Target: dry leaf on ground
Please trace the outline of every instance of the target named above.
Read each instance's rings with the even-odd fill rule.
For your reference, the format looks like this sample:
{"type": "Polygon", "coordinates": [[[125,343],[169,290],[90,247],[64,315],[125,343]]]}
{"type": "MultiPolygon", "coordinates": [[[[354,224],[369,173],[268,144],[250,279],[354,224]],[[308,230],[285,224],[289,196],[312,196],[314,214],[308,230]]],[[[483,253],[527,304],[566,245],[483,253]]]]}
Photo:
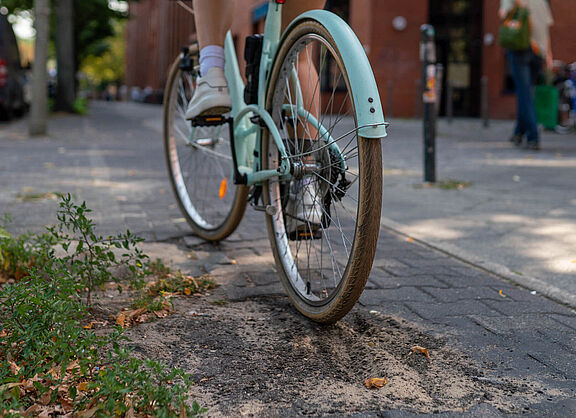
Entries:
{"type": "Polygon", "coordinates": [[[432,358],[430,356],[427,348],[419,346],[415,346],[410,349],[413,351],[409,353],[412,354],[412,352],[415,352],[425,355],[428,359],[432,358]]]}
{"type": "Polygon", "coordinates": [[[123,313],[119,313],[116,318],[116,324],[121,325],[119,326],[124,327],[127,325],[126,322],[126,315],[123,313]]]}
{"type": "Polygon", "coordinates": [[[379,378],[373,377],[368,379],[367,378],[364,382],[364,383],[367,388],[373,389],[377,389],[381,388],[389,382],[386,378],[379,378]]]}
{"type": "Polygon", "coordinates": [[[12,361],[8,361],[9,367],[11,371],[16,376],[21,368],[21,367],[16,364],[16,363],[12,361]]]}

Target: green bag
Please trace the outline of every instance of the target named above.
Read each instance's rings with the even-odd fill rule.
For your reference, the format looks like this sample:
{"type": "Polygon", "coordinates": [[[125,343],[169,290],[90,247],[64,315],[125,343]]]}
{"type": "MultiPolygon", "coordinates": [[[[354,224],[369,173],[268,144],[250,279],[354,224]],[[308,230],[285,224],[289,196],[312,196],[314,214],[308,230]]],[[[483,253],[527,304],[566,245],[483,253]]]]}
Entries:
{"type": "Polygon", "coordinates": [[[557,88],[551,85],[536,85],[534,91],[534,104],[538,123],[542,124],[546,129],[553,130],[558,123],[558,115],[559,93],[557,88]]]}
{"type": "Polygon", "coordinates": [[[531,36],[529,10],[525,7],[518,5],[511,9],[502,23],[499,29],[499,45],[508,50],[515,51],[528,50],[531,46],[531,36]]]}

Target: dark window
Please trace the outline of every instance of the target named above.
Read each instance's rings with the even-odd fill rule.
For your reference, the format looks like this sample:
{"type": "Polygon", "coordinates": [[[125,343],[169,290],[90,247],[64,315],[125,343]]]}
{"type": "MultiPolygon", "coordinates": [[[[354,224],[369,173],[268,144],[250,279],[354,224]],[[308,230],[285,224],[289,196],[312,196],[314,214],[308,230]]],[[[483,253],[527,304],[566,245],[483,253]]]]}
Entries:
{"type": "Polygon", "coordinates": [[[434,26],[436,35],[437,61],[443,65],[444,69],[441,109],[441,114],[445,114],[446,102],[446,81],[450,80],[453,87],[451,99],[455,116],[478,116],[480,104],[480,81],[482,74],[481,60],[482,54],[482,46],[483,2],[475,0],[429,0],[429,22],[434,26]]]}

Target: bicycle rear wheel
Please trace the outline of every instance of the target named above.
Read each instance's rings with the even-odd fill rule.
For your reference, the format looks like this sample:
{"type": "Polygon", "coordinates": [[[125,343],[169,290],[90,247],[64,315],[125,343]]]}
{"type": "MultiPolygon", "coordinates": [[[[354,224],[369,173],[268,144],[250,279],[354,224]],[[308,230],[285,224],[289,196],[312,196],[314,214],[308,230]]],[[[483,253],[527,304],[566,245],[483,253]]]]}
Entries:
{"type": "Polygon", "coordinates": [[[172,67],[165,90],[163,127],[165,155],[170,178],[176,198],[182,213],[196,235],[207,240],[219,241],[227,237],[235,230],[242,218],[246,205],[248,190],[247,186],[234,186],[233,181],[233,165],[229,132],[227,124],[207,127],[192,127],[190,121],[184,119],[188,103],[196,87],[194,71],[180,68],[180,56],[172,67]]]}
{"type": "MultiPolygon", "coordinates": [[[[265,185],[265,203],[276,208],[276,214],[267,216],[269,236],[282,283],[295,307],[306,316],[318,322],[331,323],[340,319],[353,307],[362,292],[371,270],[379,233],[382,187],[382,157],[380,140],[359,137],[353,98],[347,71],[344,67],[341,52],[328,31],[316,21],[307,20],[295,25],[282,41],[271,75],[266,106],[280,132],[294,169],[291,177],[269,180],[265,185]]],[[[279,167],[280,155],[272,137],[265,132],[262,143],[263,167],[269,169],[279,167]]]]}

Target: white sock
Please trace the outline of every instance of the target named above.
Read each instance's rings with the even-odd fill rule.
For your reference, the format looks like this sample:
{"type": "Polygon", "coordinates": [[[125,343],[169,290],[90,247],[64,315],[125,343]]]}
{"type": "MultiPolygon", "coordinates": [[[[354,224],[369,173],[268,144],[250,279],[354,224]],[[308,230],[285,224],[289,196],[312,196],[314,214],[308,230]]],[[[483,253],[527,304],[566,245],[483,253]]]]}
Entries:
{"type": "Polygon", "coordinates": [[[224,49],[223,47],[216,45],[210,45],[203,47],[200,51],[199,64],[200,62],[200,72],[201,76],[205,76],[208,72],[208,70],[214,67],[218,67],[224,69],[225,58],[224,49]]]}

